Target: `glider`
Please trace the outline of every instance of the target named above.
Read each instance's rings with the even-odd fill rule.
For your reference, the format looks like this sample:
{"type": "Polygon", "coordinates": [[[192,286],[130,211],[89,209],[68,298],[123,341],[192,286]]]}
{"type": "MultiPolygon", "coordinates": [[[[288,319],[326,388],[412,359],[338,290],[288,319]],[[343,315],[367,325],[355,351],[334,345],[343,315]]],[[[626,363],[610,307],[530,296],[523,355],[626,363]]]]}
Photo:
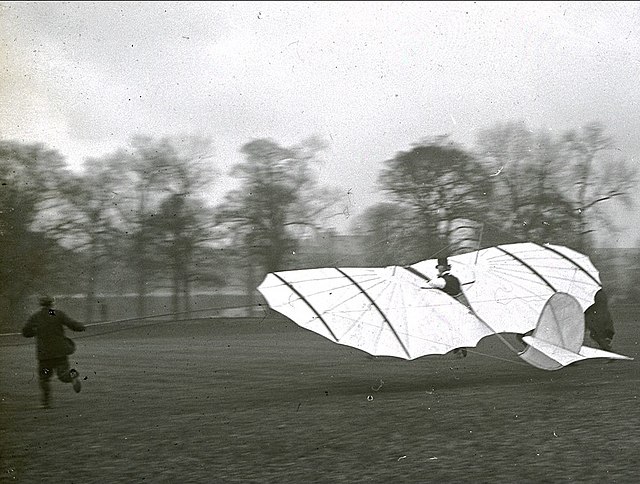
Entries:
{"type": "Polygon", "coordinates": [[[470,308],[439,289],[425,289],[425,282],[437,277],[436,259],[429,259],[406,267],[396,266],[369,268],[319,268],[268,273],[258,288],[271,308],[283,314],[300,326],[319,334],[338,344],[354,347],[376,356],[389,356],[412,360],[429,354],[444,354],[456,348],[473,347],[484,337],[496,334],[513,350],[515,350],[499,333],[514,333],[522,335],[527,346],[518,356],[540,369],[555,370],[585,358],[632,359],[625,356],[582,346],[584,335],[584,310],[593,303],[595,293],[601,288],[599,273],[587,256],[562,245],[523,243],[500,245],[448,258],[452,274],[458,276],[470,308]]]}

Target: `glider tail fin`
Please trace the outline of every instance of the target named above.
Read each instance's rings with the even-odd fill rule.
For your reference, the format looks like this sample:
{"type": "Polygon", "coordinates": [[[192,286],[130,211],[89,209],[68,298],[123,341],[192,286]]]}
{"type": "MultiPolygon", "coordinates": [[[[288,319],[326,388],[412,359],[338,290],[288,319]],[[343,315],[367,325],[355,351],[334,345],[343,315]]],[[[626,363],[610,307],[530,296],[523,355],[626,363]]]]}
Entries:
{"type": "Polygon", "coordinates": [[[577,300],[569,294],[558,292],[551,296],[545,305],[532,335],[522,337],[527,346],[519,355],[526,362],[538,368],[546,370],[557,370],[577,361],[592,358],[623,359],[631,360],[631,358],[618,354],[584,346],[583,343],[585,331],[583,310],[577,300]]]}

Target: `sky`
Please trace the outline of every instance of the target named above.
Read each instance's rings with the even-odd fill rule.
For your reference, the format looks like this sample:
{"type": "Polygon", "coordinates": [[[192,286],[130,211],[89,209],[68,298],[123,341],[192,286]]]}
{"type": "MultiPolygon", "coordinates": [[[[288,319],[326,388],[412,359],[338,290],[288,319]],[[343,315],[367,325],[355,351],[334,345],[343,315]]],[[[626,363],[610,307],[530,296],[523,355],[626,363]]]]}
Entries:
{"type": "MultiPolygon", "coordinates": [[[[213,160],[222,177],[210,196],[215,202],[235,183],[225,174],[243,158],[238,149],[253,138],[270,138],[287,147],[314,135],[327,141],[319,179],[343,192],[345,209],[335,222],[343,230],[354,216],[378,201],[377,178],[384,161],[423,138],[444,134],[471,149],[477,133],[500,122],[523,121],[530,129],[560,132],[599,120],[615,140],[617,155],[635,166],[640,158],[640,2],[365,2],[0,2],[0,138],[43,143],[62,152],[73,169],[90,169],[84,159],[103,155],[125,146],[136,133],[154,136],[194,135],[211,137],[215,149],[213,160]]],[[[612,217],[619,219],[624,229],[608,246],[638,246],[640,239],[640,210],[625,211],[612,207],[612,217]]]]}

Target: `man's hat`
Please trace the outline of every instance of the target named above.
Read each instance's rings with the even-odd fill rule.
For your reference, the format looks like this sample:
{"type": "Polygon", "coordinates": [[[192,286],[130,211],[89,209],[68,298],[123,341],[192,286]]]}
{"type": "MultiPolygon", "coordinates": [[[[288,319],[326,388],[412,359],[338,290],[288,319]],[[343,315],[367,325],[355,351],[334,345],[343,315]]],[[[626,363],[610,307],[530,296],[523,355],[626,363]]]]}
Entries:
{"type": "Polygon", "coordinates": [[[436,268],[440,266],[449,267],[449,265],[447,257],[442,257],[437,259],[437,263],[436,268]]]}
{"type": "Polygon", "coordinates": [[[39,298],[39,302],[41,306],[48,307],[52,306],[54,302],[54,298],[48,295],[44,295],[39,298]]]}

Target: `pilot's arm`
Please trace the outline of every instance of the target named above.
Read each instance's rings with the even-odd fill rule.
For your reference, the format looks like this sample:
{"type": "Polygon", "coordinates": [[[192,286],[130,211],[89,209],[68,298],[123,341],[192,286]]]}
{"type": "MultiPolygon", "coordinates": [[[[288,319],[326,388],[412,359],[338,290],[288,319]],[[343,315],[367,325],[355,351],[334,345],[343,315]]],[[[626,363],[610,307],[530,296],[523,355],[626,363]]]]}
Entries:
{"type": "Polygon", "coordinates": [[[446,285],[446,283],[445,279],[441,277],[437,277],[427,282],[427,286],[424,286],[421,288],[426,289],[444,289],[446,285]]]}

